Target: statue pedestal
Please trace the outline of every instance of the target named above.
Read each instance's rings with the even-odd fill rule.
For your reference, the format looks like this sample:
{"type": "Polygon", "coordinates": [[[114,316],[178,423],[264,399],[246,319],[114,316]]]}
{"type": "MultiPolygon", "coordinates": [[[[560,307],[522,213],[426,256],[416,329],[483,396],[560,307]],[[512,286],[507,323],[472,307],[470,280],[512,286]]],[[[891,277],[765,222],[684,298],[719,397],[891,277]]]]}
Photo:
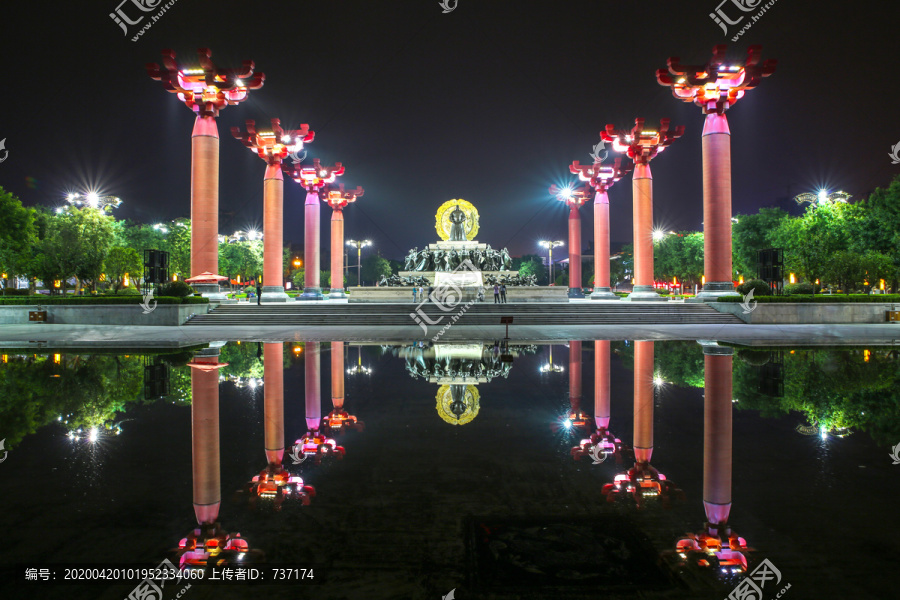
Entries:
{"type": "Polygon", "coordinates": [[[429,244],[427,247],[428,250],[433,251],[440,250],[444,251],[451,250],[462,250],[471,251],[478,250],[485,251],[487,248],[487,244],[483,244],[474,240],[468,241],[439,241],[433,244],[429,244]]]}
{"type": "Polygon", "coordinates": [[[442,271],[438,271],[434,273],[433,284],[436,287],[444,286],[461,289],[468,288],[476,288],[483,287],[484,284],[481,271],[465,269],[459,269],[450,272],[442,271]]]}
{"type": "MultiPolygon", "coordinates": [[[[453,271],[401,271],[398,273],[400,277],[426,277],[432,284],[437,285],[437,276],[443,274],[451,274],[453,271]]],[[[518,275],[518,271],[480,271],[460,270],[455,273],[480,273],[482,277],[480,285],[487,285],[484,281],[486,277],[492,275],[498,278],[503,275],[514,277],[518,275]]],[[[400,288],[405,286],[396,286],[400,288]]]]}

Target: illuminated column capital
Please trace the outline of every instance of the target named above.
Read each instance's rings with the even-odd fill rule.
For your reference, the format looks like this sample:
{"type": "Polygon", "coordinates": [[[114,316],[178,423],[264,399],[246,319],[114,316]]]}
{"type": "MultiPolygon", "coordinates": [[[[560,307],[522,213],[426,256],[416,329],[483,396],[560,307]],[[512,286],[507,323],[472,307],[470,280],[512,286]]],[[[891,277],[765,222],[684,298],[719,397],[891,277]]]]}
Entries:
{"type": "Polygon", "coordinates": [[[258,131],[254,120],[246,120],[244,131],[237,127],[232,127],[231,132],[234,137],[254,152],[269,165],[279,165],[289,155],[297,156],[303,149],[305,144],[312,142],[315,137],[315,132],[310,130],[308,124],[302,124],[298,130],[285,130],[281,127],[280,120],[274,117],[271,121],[271,130],[265,131],[258,131]]]}
{"type": "Polygon", "coordinates": [[[677,126],[674,130],[670,130],[670,119],[666,118],[661,119],[659,130],[650,130],[644,129],[644,118],[636,118],[634,127],[630,130],[617,130],[614,125],[608,124],[605,130],[600,132],[602,141],[612,143],[614,150],[625,154],[634,161],[636,167],[640,165],[646,165],[662,151],[683,135],[685,126],[677,126]]]}
{"type": "Polygon", "coordinates": [[[345,169],[341,162],[336,162],[334,166],[325,166],[321,165],[320,159],[316,158],[311,166],[292,165],[294,166],[283,165],[283,169],[286,174],[305,189],[308,193],[313,192],[320,193],[325,187],[325,186],[334,182],[338,176],[342,176],[345,172],[345,169]]]}
{"type": "Polygon", "coordinates": [[[612,165],[603,165],[599,163],[595,163],[592,165],[581,165],[579,161],[574,161],[570,166],[570,172],[578,176],[579,180],[589,185],[598,193],[606,192],[617,182],[623,177],[632,171],[632,167],[622,167],[622,158],[616,158],[612,165]]]}
{"type": "Polygon", "coordinates": [[[746,90],[753,89],[761,82],[762,78],[770,76],[776,70],[777,60],[769,59],[761,63],[761,45],[753,45],[749,47],[746,59],[742,63],[738,61],[726,61],[725,57],[727,46],[723,44],[714,46],[712,59],[704,65],[684,65],[679,57],[670,57],[667,61],[667,69],[659,69],[656,74],[658,84],[670,87],[675,97],[686,102],[691,102],[702,108],[704,114],[714,113],[720,115],[742,98],[746,90]]]}
{"type": "Polygon", "coordinates": [[[323,201],[327,203],[332,209],[338,211],[343,209],[349,204],[354,202],[364,195],[364,189],[359,186],[354,190],[346,190],[342,182],[336,190],[330,186],[327,190],[323,191],[323,201]]]}
{"type": "Polygon", "coordinates": [[[221,109],[228,105],[237,105],[249,96],[249,91],[261,88],[265,79],[264,73],[255,73],[255,63],[251,60],[245,60],[239,69],[225,69],[217,67],[211,60],[211,51],[207,48],[199,48],[198,53],[200,68],[182,68],[176,63],[175,52],[169,48],[162,51],[162,66],[155,63],[146,63],[146,69],[150,78],[162,82],[166,90],[177,95],[180,100],[200,117],[217,117],[221,109]]]}

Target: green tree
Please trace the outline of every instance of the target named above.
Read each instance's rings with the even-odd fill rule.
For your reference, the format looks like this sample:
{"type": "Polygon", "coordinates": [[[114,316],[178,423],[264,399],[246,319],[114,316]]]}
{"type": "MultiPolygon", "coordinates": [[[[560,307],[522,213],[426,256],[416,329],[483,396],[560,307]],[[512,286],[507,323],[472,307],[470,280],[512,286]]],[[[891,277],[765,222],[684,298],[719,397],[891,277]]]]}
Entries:
{"type": "Polygon", "coordinates": [[[74,277],[94,289],[103,269],[103,263],[114,238],[113,218],[96,209],[86,208],[79,210],[70,210],[48,216],[45,234],[35,247],[37,253],[32,270],[42,278],[46,286],[53,292],[53,280],[60,280],[62,294],[66,291],[68,278],[74,277]]]}
{"type": "Polygon", "coordinates": [[[785,267],[787,271],[796,273],[810,283],[822,278],[832,257],[837,252],[849,247],[849,231],[852,227],[852,221],[858,217],[859,211],[846,203],[837,202],[818,205],[810,205],[801,217],[782,219],[772,237],[776,247],[784,248],[785,267]]]}
{"type": "Polygon", "coordinates": [[[369,282],[372,286],[384,276],[390,276],[392,273],[389,261],[379,255],[371,254],[361,262],[361,277],[363,282],[369,282]]]}
{"type": "Polygon", "coordinates": [[[170,278],[176,274],[180,275],[180,279],[186,279],[194,275],[190,272],[191,232],[191,224],[189,219],[182,218],[174,221],[167,227],[169,232],[165,234],[166,243],[163,249],[169,252],[169,272],[170,278]]]}
{"type": "Polygon", "coordinates": [[[746,215],[742,214],[737,216],[737,221],[732,227],[733,263],[735,273],[748,280],[757,278],[757,251],[776,247],[774,233],[784,219],[789,218],[788,213],[779,208],[761,208],[757,214],[746,215]]]}
{"type": "Polygon", "coordinates": [[[621,256],[610,258],[610,271],[609,269],[610,276],[609,287],[616,289],[618,284],[624,281],[626,276],[625,267],[625,262],[621,256]]]}
{"type": "Polygon", "coordinates": [[[31,208],[25,208],[17,197],[0,187],[0,236],[0,269],[10,277],[15,274],[26,274],[29,269],[32,256],[32,247],[37,241],[37,226],[35,222],[35,210],[31,208]]]}
{"type": "Polygon", "coordinates": [[[704,270],[704,237],[702,232],[681,231],[675,234],[667,235],[661,240],[654,244],[654,275],[657,280],[672,281],[675,277],[687,286],[700,283],[704,270]]]}
{"type": "Polygon", "coordinates": [[[219,244],[219,274],[232,278],[241,277],[242,281],[250,280],[262,274],[263,268],[263,244],[260,240],[219,244]]]}
{"type": "Polygon", "coordinates": [[[519,263],[518,266],[513,265],[514,270],[518,270],[520,276],[524,277],[535,275],[538,285],[547,285],[548,274],[548,270],[539,256],[535,255],[526,255],[518,259],[519,263]]]}
{"type": "Polygon", "coordinates": [[[109,252],[104,263],[104,272],[113,289],[113,293],[117,293],[123,284],[125,274],[129,274],[132,281],[137,281],[144,265],[141,257],[134,248],[112,247],[109,252]]]}
{"type": "Polygon", "coordinates": [[[851,231],[851,249],[858,252],[873,251],[889,256],[895,268],[890,278],[892,291],[897,292],[900,275],[900,176],[896,176],[886,189],[878,188],[865,200],[857,204],[863,213],[851,231]]]}

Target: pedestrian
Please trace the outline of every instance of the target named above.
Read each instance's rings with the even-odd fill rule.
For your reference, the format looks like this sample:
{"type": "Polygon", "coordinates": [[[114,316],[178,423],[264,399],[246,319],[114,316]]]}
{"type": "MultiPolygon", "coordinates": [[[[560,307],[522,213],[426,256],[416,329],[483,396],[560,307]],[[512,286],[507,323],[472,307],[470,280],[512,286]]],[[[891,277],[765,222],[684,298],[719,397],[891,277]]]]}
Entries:
{"type": "Polygon", "coordinates": [[[262,289],[261,282],[257,279],[256,286],[257,303],[259,307],[261,304],[261,291],[262,289]]]}
{"type": "Polygon", "coordinates": [[[484,302],[485,298],[485,291],[484,286],[480,286],[478,291],[477,298],[478,302],[484,302]]]}
{"type": "Polygon", "coordinates": [[[412,291],[413,295],[413,299],[414,305],[417,301],[418,289],[419,288],[414,286],[412,291]]]}
{"type": "Polygon", "coordinates": [[[433,296],[434,287],[431,285],[429,285],[427,299],[430,300],[433,296]]]}
{"type": "Polygon", "coordinates": [[[426,300],[425,295],[425,291],[424,287],[420,285],[419,287],[420,301],[423,302],[426,300]]]}
{"type": "Polygon", "coordinates": [[[501,300],[502,303],[506,303],[507,299],[506,295],[507,293],[507,289],[505,284],[501,284],[500,290],[501,300]]]}
{"type": "Polygon", "coordinates": [[[500,289],[499,285],[495,283],[493,287],[494,299],[494,303],[499,305],[500,301],[500,289]]]}

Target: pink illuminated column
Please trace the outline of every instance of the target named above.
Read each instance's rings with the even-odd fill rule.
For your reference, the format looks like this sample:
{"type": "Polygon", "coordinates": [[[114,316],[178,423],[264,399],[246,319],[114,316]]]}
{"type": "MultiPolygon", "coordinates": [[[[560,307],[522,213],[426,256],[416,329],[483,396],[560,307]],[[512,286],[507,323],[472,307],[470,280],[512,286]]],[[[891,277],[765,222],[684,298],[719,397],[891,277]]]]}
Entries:
{"type": "Polygon", "coordinates": [[[231,128],[232,135],[253,151],[267,163],[264,181],[263,213],[264,229],[263,235],[264,259],[262,301],[283,302],[288,300],[283,281],[283,187],[282,162],[290,154],[295,155],[303,149],[305,143],[313,141],[315,133],[308,129],[308,125],[303,124],[299,130],[282,130],[279,119],[271,119],[271,131],[257,131],[254,120],[246,120],[246,130],[242,131],[236,127],[231,128]]]}
{"type": "Polygon", "coordinates": [[[610,279],[610,253],[609,204],[608,189],[631,169],[621,167],[621,159],[616,158],[612,166],[603,166],[599,161],[590,166],[583,166],[576,160],[570,167],[570,171],[578,176],[581,181],[588,182],[595,191],[594,198],[594,261],[595,267],[594,286],[591,300],[620,300],[609,287],[610,279]]]}
{"type": "Polygon", "coordinates": [[[344,342],[331,342],[331,374],[332,402],[334,411],[342,411],[344,403],[344,342]]]}
{"type": "Polygon", "coordinates": [[[307,191],[305,203],[304,222],[304,292],[296,298],[301,301],[322,300],[323,296],[320,281],[320,215],[319,194],[327,184],[333,183],[337,176],[343,175],[344,169],[341,163],[337,163],[332,167],[323,167],[318,159],[314,159],[313,165],[304,167],[298,166],[290,167],[284,166],[284,171],[307,191]]]}
{"type": "Polygon", "coordinates": [[[550,193],[560,201],[566,203],[569,208],[568,227],[569,261],[569,281],[568,298],[583,298],[581,252],[581,220],[579,209],[589,198],[590,190],[587,186],[574,190],[568,187],[562,189],[554,185],[550,187],[550,193]]]}
{"type": "Polygon", "coordinates": [[[625,153],[634,161],[633,184],[633,234],[634,256],[634,285],[632,293],[626,299],[631,301],[664,300],[656,293],[654,284],[653,233],[653,182],[649,164],[652,159],[683,134],[684,128],[679,125],[674,132],[669,130],[669,119],[661,119],[660,131],[644,130],[644,119],[636,119],[634,128],[629,131],[616,131],[613,125],[607,125],[606,130],[601,132],[602,141],[612,142],[614,150],[625,153]]]}
{"type": "Polygon", "coordinates": [[[321,385],[320,342],[306,342],[305,347],[305,406],[307,427],[310,432],[318,431],[321,423],[321,385]]]}
{"type": "Polygon", "coordinates": [[[283,458],[285,444],[284,423],[284,354],[283,343],[266,343],[264,347],[264,421],[265,449],[268,465],[281,465],[283,458]]]}
{"type": "Polygon", "coordinates": [[[707,520],[711,526],[727,523],[732,501],[732,388],[733,348],[720,346],[714,342],[700,341],[703,346],[705,370],[704,397],[704,474],[703,497],[707,520]]]}
{"type": "Polygon", "coordinates": [[[329,299],[346,298],[343,281],[344,231],[343,209],[350,203],[355,202],[358,198],[363,196],[364,192],[363,187],[358,187],[354,190],[345,190],[343,184],[340,184],[338,189],[328,191],[326,195],[326,201],[332,209],[331,232],[331,264],[330,268],[331,286],[329,292],[329,299]]]}
{"type": "Polygon", "coordinates": [[[570,420],[574,423],[579,423],[584,420],[581,408],[582,396],[582,341],[570,341],[569,346],[569,386],[570,408],[570,420]]]}
{"type": "Polygon", "coordinates": [[[671,88],[676,98],[699,105],[706,116],[702,136],[704,236],[704,266],[706,282],[696,300],[711,301],[723,295],[735,295],[733,279],[732,260],[731,136],[725,112],[750,89],[755,88],[763,78],[773,74],[778,61],[771,59],[760,65],[761,45],[750,46],[745,63],[726,61],[726,45],[716,45],[713,50],[713,58],[706,65],[683,65],[679,57],[670,57],[667,62],[668,68],[657,70],[657,82],[671,88]]]}
{"type": "Polygon", "coordinates": [[[654,374],[654,342],[642,341],[635,341],[634,346],[634,444],[635,463],[650,463],[653,449],[653,430],[654,396],[653,380],[654,374]]]}
{"type": "Polygon", "coordinates": [[[595,371],[595,386],[594,409],[595,424],[598,430],[607,430],[610,422],[610,400],[611,396],[610,381],[610,340],[596,340],[595,344],[594,363],[595,371]]]}
{"type": "Polygon", "coordinates": [[[219,420],[219,380],[218,369],[228,364],[219,362],[219,347],[212,347],[200,351],[188,365],[191,369],[192,466],[193,476],[193,503],[196,517],[199,524],[211,524],[217,520],[221,498],[219,420]]]}
{"type": "MultiPolygon", "coordinates": [[[[163,66],[150,62],[145,66],[150,77],[163,83],[166,90],[177,95],[197,116],[192,133],[191,200],[191,278],[205,272],[218,274],[218,201],[219,141],[216,118],[224,106],[238,104],[247,98],[250,90],[261,88],[265,79],[263,73],[254,73],[254,62],[245,60],[240,69],[220,69],[211,60],[210,49],[202,48],[198,51],[200,68],[186,69],[177,67],[173,50],[163,50],[163,66]]],[[[223,299],[224,295],[219,294],[217,285],[199,284],[194,286],[205,295],[215,299],[223,299]]]]}

